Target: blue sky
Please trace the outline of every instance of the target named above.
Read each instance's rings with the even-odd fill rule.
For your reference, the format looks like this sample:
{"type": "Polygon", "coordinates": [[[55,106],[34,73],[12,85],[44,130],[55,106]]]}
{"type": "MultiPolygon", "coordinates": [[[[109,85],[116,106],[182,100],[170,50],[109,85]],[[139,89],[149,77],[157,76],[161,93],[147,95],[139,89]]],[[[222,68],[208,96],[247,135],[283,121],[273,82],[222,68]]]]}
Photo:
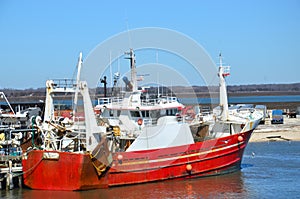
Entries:
{"type": "Polygon", "coordinates": [[[226,64],[231,65],[231,75],[226,82],[230,85],[281,83],[291,83],[300,82],[299,54],[300,50],[300,0],[256,0],[248,1],[230,0],[224,1],[220,0],[168,1],[153,0],[149,1],[80,1],[72,0],[58,1],[54,0],[48,1],[35,1],[31,0],[23,1],[0,0],[0,68],[1,72],[0,89],[7,88],[31,88],[44,87],[46,80],[50,78],[71,78],[74,74],[78,55],[81,50],[84,57],[100,43],[112,36],[130,29],[149,27],[158,27],[170,29],[183,33],[203,46],[214,61],[218,61],[217,57],[219,52],[223,53],[226,64]]]}

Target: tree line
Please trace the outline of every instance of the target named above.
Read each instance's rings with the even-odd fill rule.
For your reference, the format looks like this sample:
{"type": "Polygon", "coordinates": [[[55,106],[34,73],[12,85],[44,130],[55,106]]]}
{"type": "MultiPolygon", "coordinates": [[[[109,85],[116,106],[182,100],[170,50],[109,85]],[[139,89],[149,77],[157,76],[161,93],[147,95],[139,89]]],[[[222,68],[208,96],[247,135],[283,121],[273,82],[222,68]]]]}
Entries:
{"type": "MultiPolygon", "coordinates": [[[[228,85],[227,87],[228,93],[234,93],[257,92],[300,92],[300,83],[294,83],[290,84],[263,84],[241,85],[228,85]]],[[[36,97],[45,96],[46,92],[46,88],[31,88],[27,89],[3,89],[0,91],[4,92],[7,98],[30,97],[36,97]]],[[[190,87],[180,86],[174,86],[171,88],[161,88],[167,90],[168,90],[170,93],[172,89],[176,93],[192,93],[190,92],[199,93],[204,93],[209,91],[207,90],[209,90],[207,86],[194,86],[190,87]]],[[[104,93],[104,89],[101,87],[95,89],[97,94],[100,95],[104,93]]],[[[150,90],[154,92],[156,92],[156,88],[151,88],[150,90]]],[[[214,88],[217,92],[218,88],[219,87],[215,87],[214,88]]]]}

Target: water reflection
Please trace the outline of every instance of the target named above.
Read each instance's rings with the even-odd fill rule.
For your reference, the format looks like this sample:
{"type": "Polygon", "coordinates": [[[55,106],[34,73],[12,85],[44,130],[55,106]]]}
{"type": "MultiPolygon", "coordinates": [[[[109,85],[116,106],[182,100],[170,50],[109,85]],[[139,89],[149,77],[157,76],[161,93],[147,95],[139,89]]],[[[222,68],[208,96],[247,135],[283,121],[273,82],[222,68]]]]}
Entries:
{"type": "Polygon", "coordinates": [[[57,191],[47,191],[27,190],[23,189],[21,193],[23,198],[41,198],[45,199],[50,198],[70,198],[74,199],[85,198],[115,198],[122,199],[141,198],[145,199],[150,198],[224,198],[247,197],[247,191],[244,187],[241,171],[230,174],[205,178],[201,178],[185,180],[176,180],[161,182],[152,183],[137,185],[118,187],[107,189],[101,189],[86,191],[77,192],[57,191]]]}

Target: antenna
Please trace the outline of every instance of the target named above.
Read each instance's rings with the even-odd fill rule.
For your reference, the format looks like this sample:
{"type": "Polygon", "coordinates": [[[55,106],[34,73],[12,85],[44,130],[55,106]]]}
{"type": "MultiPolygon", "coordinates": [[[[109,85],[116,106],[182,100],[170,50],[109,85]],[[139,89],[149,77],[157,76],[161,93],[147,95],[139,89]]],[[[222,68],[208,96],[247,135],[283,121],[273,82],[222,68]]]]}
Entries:
{"type": "MultiPolygon", "coordinates": [[[[158,89],[157,94],[158,98],[160,94],[159,92],[160,88],[159,81],[159,72],[157,72],[157,81],[158,89]]],[[[156,50],[156,62],[158,65],[158,53],[156,50]]]]}
{"type": "Polygon", "coordinates": [[[128,35],[129,43],[130,48],[132,48],[131,36],[130,35],[129,27],[128,23],[129,25],[128,21],[128,17],[126,20],[126,27],[128,35]]]}
{"type": "Polygon", "coordinates": [[[172,92],[173,94],[173,84],[171,79],[171,97],[173,97],[172,92]]]}
{"type": "Polygon", "coordinates": [[[116,72],[120,73],[120,55],[118,58],[118,71],[116,72]]]}
{"type": "Polygon", "coordinates": [[[111,89],[113,84],[111,83],[113,83],[112,72],[112,68],[111,55],[111,50],[110,53],[110,83],[111,89]]]}
{"type": "Polygon", "coordinates": [[[158,98],[160,94],[159,92],[160,88],[159,83],[159,73],[157,71],[157,86],[158,84],[157,93],[158,98]]]}

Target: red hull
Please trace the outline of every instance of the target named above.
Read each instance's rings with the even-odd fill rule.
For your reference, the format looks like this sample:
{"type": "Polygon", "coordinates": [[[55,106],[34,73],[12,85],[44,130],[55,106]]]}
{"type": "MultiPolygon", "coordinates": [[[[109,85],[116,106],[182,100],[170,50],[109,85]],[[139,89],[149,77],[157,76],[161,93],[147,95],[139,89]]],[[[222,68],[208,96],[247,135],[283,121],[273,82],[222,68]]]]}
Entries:
{"type": "Polygon", "coordinates": [[[30,188],[34,189],[53,190],[83,190],[99,188],[103,188],[105,178],[99,178],[97,174],[96,170],[93,165],[89,154],[78,154],[65,152],[35,150],[30,152],[29,151],[27,158],[23,158],[23,172],[24,184],[30,188]],[[59,158],[43,158],[45,153],[49,153],[53,155],[59,155],[59,158]]]}
{"type": "Polygon", "coordinates": [[[212,175],[217,175],[234,171],[239,170],[244,150],[253,131],[249,132],[206,141],[188,145],[154,150],[150,150],[131,152],[121,152],[113,154],[113,162],[110,169],[105,173],[99,177],[88,154],[79,154],[64,152],[51,152],[59,154],[59,158],[47,159],[43,158],[45,151],[37,150],[29,152],[27,158],[23,159],[24,180],[24,184],[30,188],[34,189],[57,190],[82,190],[141,183],[180,178],[202,177],[212,175]]]}

